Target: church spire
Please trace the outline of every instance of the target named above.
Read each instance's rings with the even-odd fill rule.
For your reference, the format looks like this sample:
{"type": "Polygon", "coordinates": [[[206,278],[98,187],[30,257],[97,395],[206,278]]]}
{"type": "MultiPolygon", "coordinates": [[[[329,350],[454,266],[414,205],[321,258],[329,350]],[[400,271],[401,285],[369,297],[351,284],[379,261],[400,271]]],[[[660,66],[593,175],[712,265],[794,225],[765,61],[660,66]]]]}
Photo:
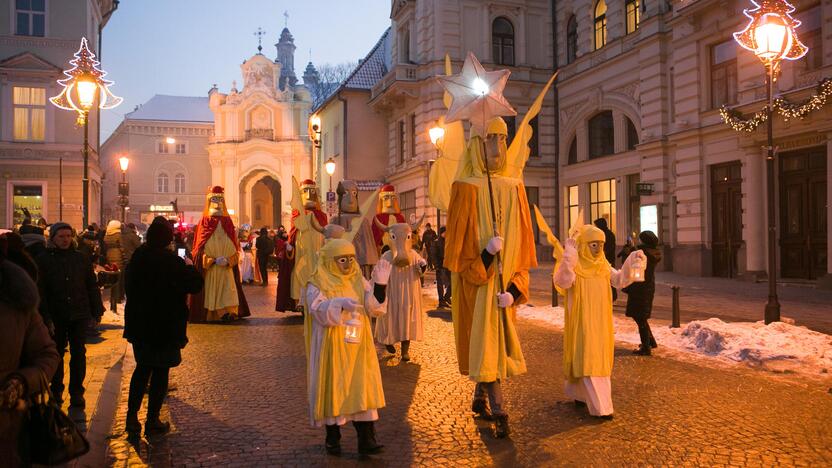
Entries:
{"type": "Polygon", "coordinates": [[[294,44],[294,39],[288,28],[288,12],[285,12],[284,15],[286,27],[283,28],[278,43],[275,44],[277,51],[277,61],[282,64],[280,80],[279,85],[280,89],[285,89],[286,85],[293,86],[298,82],[294,69],[294,55],[296,48],[294,44]]]}

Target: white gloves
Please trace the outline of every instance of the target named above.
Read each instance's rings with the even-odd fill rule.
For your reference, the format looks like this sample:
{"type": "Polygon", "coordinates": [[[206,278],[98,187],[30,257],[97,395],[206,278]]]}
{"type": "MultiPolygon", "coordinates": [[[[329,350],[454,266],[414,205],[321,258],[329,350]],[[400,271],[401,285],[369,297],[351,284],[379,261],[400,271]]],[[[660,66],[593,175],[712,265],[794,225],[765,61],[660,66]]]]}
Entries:
{"type": "Polygon", "coordinates": [[[571,238],[566,241],[565,245],[564,254],[563,260],[565,265],[570,269],[574,269],[577,264],[578,260],[577,242],[571,238]]]}
{"type": "Polygon", "coordinates": [[[633,282],[643,282],[645,279],[645,271],[647,263],[646,255],[641,250],[637,250],[630,253],[621,269],[628,277],[633,279],[633,282]]]}
{"type": "Polygon", "coordinates": [[[293,250],[293,246],[290,244],[286,244],[285,248],[287,252],[292,252],[293,250]]]}
{"type": "Polygon", "coordinates": [[[391,263],[384,259],[379,259],[378,263],[374,267],[372,273],[371,278],[375,284],[380,285],[387,285],[389,280],[392,269],[391,263]]]}
{"type": "Polygon", "coordinates": [[[418,262],[417,260],[417,265],[421,268],[423,268],[427,266],[427,261],[423,258],[419,258],[418,262]]]}
{"type": "Polygon", "coordinates": [[[351,298],[340,298],[341,304],[341,308],[345,311],[350,313],[355,312],[358,306],[358,302],[351,298]]]}
{"type": "Polygon", "coordinates": [[[497,303],[498,307],[502,308],[506,308],[511,306],[514,301],[514,297],[508,291],[503,293],[497,293],[497,303]]]}
{"type": "Polygon", "coordinates": [[[490,239],[486,247],[486,251],[490,254],[495,255],[500,252],[503,248],[504,239],[503,237],[495,236],[490,239]]]}
{"type": "Polygon", "coordinates": [[[227,257],[217,257],[214,262],[216,264],[220,266],[227,266],[229,263],[227,257]]]}

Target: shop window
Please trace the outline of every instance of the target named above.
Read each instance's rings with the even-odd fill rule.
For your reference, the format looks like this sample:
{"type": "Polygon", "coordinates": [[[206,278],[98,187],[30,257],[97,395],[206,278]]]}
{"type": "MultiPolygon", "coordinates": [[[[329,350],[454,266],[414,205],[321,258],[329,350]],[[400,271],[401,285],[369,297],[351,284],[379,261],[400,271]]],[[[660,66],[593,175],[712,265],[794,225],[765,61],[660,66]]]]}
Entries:
{"type": "Polygon", "coordinates": [[[614,131],[613,116],[611,111],[603,111],[590,119],[588,124],[589,136],[589,158],[591,159],[615,153],[614,152],[614,131]]]}
{"type": "Polygon", "coordinates": [[[611,231],[615,232],[616,222],[616,179],[607,179],[590,183],[590,212],[591,220],[593,221],[599,218],[603,218],[607,220],[608,225],[611,231]]]}
{"type": "Polygon", "coordinates": [[[736,55],[737,45],[733,39],[713,46],[711,50],[711,107],[715,109],[725,105],[735,104],[737,101],[737,70],[736,55]]]}
{"type": "Polygon", "coordinates": [[[30,213],[32,224],[36,224],[40,219],[44,217],[44,208],[45,204],[44,189],[43,185],[13,185],[13,198],[12,202],[13,212],[13,225],[17,226],[21,224],[25,218],[24,209],[30,213]]]}
{"type": "Polygon", "coordinates": [[[45,88],[23,87],[14,86],[13,91],[14,139],[21,141],[45,141],[45,88]]]}
{"type": "Polygon", "coordinates": [[[594,14],[594,46],[595,50],[599,49],[606,44],[607,32],[607,28],[606,13],[607,9],[605,0],[598,0],[595,7],[594,14]]]}
{"type": "Polygon", "coordinates": [[[506,17],[497,17],[492,24],[492,51],[494,63],[501,65],[513,66],[515,64],[514,49],[514,28],[511,22],[506,17]]]}

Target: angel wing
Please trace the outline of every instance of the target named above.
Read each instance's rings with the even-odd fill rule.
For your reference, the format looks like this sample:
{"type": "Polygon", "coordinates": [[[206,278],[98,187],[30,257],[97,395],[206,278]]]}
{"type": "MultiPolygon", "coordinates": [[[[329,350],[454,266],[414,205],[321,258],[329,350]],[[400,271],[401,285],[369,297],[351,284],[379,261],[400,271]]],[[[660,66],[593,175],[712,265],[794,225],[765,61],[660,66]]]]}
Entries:
{"type": "Polygon", "coordinates": [[[543,99],[559,73],[556,71],[541,91],[533,103],[517,128],[515,136],[508,149],[507,156],[507,162],[506,177],[521,178],[530,153],[530,149],[528,144],[531,139],[533,134],[533,130],[530,123],[539,113],[542,107],[543,99]]]}
{"type": "MultiPolygon", "coordinates": [[[[443,116],[437,124],[444,127],[445,133],[439,144],[441,155],[431,167],[429,179],[429,198],[433,206],[442,210],[447,210],[449,205],[452,185],[456,175],[465,150],[465,134],[462,120],[446,124],[443,116]]],[[[446,54],[445,59],[445,75],[452,75],[450,57],[446,54]]],[[[451,95],[445,91],[442,101],[447,109],[451,104],[451,95]]]]}
{"type": "Polygon", "coordinates": [[[372,208],[377,202],[380,188],[374,191],[371,196],[366,199],[359,209],[360,215],[352,219],[350,225],[350,229],[344,234],[344,238],[350,242],[353,242],[360,229],[362,224],[372,210],[372,208]]]}

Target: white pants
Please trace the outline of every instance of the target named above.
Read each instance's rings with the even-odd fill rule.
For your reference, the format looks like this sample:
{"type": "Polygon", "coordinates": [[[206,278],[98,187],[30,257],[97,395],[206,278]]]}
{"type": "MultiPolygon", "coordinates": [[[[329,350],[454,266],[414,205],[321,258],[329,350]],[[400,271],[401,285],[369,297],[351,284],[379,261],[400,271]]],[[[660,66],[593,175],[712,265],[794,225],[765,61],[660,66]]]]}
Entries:
{"type": "Polygon", "coordinates": [[[611,396],[611,377],[603,377],[591,376],[581,378],[575,383],[565,382],[565,392],[568,397],[586,403],[590,414],[594,416],[604,416],[613,414],[613,406],[611,396]]]}

